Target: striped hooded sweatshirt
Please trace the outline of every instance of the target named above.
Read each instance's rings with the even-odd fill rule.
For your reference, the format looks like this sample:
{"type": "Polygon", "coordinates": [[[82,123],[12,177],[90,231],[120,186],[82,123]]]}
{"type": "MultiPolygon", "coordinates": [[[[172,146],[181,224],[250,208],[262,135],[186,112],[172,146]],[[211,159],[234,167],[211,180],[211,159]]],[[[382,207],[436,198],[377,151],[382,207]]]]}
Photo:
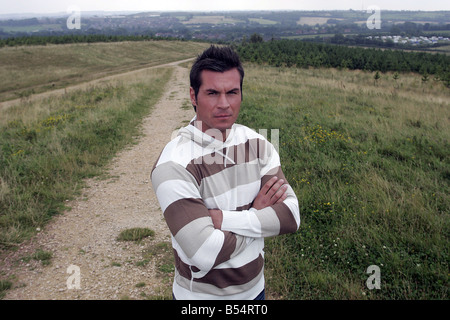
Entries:
{"type": "Polygon", "coordinates": [[[252,209],[252,203],[262,186],[275,175],[286,180],[281,170],[279,156],[274,147],[263,136],[244,126],[235,123],[229,131],[227,139],[223,142],[203,132],[194,125],[195,117],[188,126],[180,129],[176,137],[165,146],[152,171],[151,177],[153,186],[171,234],[175,263],[175,278],[173,284],[173,292],[176,299],[254,299],[264,288],[264,238],[294,232],[299,228],[300,218],[297,197],[289,185],[285,201],[260,210],[252,209]],[[222,209],[223,219],[221,229],[215,229],[207,209],[222,209]]]}

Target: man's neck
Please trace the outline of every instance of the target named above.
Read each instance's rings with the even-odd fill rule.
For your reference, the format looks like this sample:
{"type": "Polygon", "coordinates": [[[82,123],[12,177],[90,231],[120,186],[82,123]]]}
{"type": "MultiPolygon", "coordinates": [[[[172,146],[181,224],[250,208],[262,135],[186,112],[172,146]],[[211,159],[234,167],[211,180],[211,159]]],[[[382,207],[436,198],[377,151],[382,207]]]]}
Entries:
{"type": "Polygon", "coordinates": [[[231,128],[225,129],[227,130],[222,130],[215,128],[211,128],[209,127],[204,123],[200,120],[195,120],[194,122],[194,126],[201,131],[217,140],[224,142],[225,142],[229,135],[232,129],[231,128]]]}

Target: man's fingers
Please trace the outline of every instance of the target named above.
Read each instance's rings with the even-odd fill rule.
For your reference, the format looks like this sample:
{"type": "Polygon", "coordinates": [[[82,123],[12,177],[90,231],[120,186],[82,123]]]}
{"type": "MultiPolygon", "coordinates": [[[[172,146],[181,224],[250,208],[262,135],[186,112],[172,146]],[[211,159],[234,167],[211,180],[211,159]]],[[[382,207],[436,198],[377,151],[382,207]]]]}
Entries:
{"type": "Polygon", "coordinates": [[[269,191],[266,193],[271,197],[272,197],[278,192],[281,187],[285,182],[283,179],[278,179],[271,187],[269,191]]]}
{"type": "Polygon", "coordinates": [[[212,220],[213,224],[216,229],[220,229],[222,224],[223,218],[223,214],[221,210],[219,209],[209,209],[209,214],[212,220]]]}
{"type": "Polygon", "coordinates": [[[274,176],[267,181],[263,186],[255,199],[254,199],[252,207],[253,207],[259,210],[277,203],[284,201],[287,197],[286,190],[287,192],[287,185],[285,185],[286,181],[276,176],[274,176]]]}
{"type": "Polygon", "coordinates": [[[287,192],[288,186],[286,185],[282,185],[274,195],[273,198],[276,199],[276,203],[279,203],[283,201],[287,198],[287,192]]]}
{"type": "Polygon", "coordinates": [[[261,187],[260,193],[264,195],[267,194],[267,193],[278,179],[278,177],[276,176],[274,176],[266,182],[262,188],[261,187]]]}

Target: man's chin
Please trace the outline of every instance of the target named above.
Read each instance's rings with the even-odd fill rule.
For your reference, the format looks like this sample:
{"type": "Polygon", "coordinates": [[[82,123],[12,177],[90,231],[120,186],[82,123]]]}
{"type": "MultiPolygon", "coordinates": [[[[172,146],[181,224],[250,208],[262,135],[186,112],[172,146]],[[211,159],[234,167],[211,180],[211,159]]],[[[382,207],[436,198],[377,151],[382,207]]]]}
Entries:
{"type": "Polygon", "coordinates": [[[233,119],[227,118],[229,119],[224,119],[220,120],[214,119],[216,121],[212,121],[207,124],[203,123],[204,124],[200,126],[201,120],[197,120],[196,125],[202,127],[202,131],[205,132],[210,133],[210,134],[217,130],[225,134],[227,130],[231,129],[234,123],[233,119]]]}

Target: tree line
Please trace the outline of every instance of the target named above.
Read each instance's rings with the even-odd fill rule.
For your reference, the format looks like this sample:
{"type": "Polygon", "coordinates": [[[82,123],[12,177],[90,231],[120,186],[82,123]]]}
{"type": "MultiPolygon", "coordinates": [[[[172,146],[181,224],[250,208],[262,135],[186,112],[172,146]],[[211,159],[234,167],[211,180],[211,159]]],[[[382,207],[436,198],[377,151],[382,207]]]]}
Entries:
{"type": "Polygon", "coordinates": [[[275,40],[263,42],[258,36],[252,36],[248,42],[244,42],[237,47],[237,50],[243,60],[253,62],[260,64],[267,64],[278,67],[284,66],[288,67],[309,68],[307,67],[346,68],[352,70],[358,69],[361,70],[385,72],[412,72],[419,73],[423,75],[434,75],[436,79],[443,81],[447,87],[450,87],[450,56],[442,54],[435,54],[420,52],[409,52],[398,50],[389,50],[358,48],[328,44],[324,44],[291,40],[275,40]]]}
{"type": "Polygon", "coordinates": [[[83,43],[108,42],[135,41],[162,40],[176,40],[171,38],[148,35],[117,35],[95,34],[72,34],[70,35],[61,35],[39,36],[11,37],[13,38],[0,39],[0,47],[9,46],[34,45],[60,44],[83,43]]]}

